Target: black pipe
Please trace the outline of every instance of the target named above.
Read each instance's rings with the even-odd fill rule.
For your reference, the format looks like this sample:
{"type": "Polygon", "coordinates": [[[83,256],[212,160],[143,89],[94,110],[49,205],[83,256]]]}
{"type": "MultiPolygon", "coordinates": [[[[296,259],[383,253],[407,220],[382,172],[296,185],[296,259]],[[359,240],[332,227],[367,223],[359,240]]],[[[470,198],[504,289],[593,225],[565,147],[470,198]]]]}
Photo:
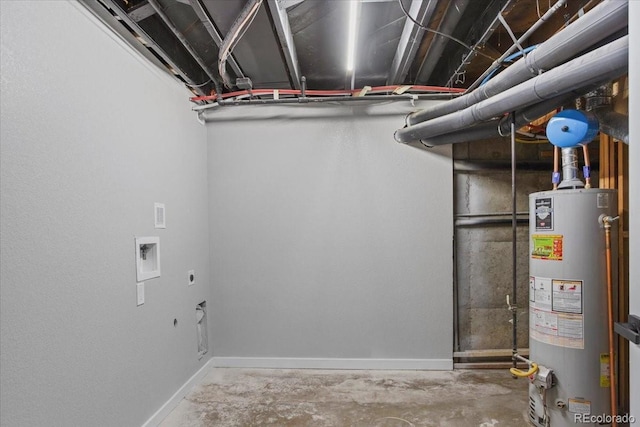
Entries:
{"type": "MultiPolygon", "coordinates": [[[[472,218],[493,217],[504,217],[513,214],[510,212],[506,213],[488,213],[466,214],[457,214],[456,213],[455,218],[472,218]]],[[[521,215],[529,217],[528,216],[528,212],[517,212],[517,215],[521,215]]]]}
{"type": "Polygon", "coordinates": [[[217,79],[213,79],[213,82],[215,90],[217,95],[217,99],[218,105],[225,105],[226,101],[223,100],[222,95],[222,87],[217,79]]]}
{"type": "Polygon", "coordinates": [[[515,111],[511,113],[511,186],[512,208],[512,295],[511,307],[512,315],[512,344],[513,368],[517,367],[516,355],[517,353],[517,266],[517,213],[516,186],[516,116],[515,111]]]}
{"type": "MultiPolygon", "coordinates": [[[[508,218],[491,218],[475,219],[472,218],[468,219],[459,219],[455,220],[454,225],[457,227],[492,226],[502,226],[512,224],[512,219],[508,218]]],[[[520,226],[527,225],[530,219],[526,218],[518,218],[517,222],[520,226]]]]}

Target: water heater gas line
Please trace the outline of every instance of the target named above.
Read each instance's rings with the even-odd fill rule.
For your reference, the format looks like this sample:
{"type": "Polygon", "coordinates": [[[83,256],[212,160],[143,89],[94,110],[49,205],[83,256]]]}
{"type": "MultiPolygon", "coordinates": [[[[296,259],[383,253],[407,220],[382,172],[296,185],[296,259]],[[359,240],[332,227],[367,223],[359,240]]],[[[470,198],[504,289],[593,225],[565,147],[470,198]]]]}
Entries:
{"type": "Polygon", "coordinates": [[[514,367],[511,368],[510,371],[513,376],[522,378],[526,377],[530,377],[538,372],[539,368],[538,364],[518,354],[514,354],[514,360],[519,360],[526,363],[529,367],[529,371],[523,371],[514,367]]]}
{"type": "Polygon", "coordinates": [[[517,368],[517,355],[518,351],[517,340],[517,210],[516,187],[516,116],[515,111],[511,113],[511,191],[512,205],[512,293],[512,304],[508,304],[512,314],[512,355],[513,369],[517,368]]]}

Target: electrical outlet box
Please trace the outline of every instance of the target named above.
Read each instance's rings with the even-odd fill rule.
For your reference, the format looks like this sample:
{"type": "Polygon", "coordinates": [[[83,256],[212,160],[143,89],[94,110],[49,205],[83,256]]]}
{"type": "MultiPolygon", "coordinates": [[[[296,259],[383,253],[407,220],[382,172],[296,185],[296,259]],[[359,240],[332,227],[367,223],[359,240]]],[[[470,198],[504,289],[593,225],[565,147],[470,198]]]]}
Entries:
{"type": "Polygon", "coordinates": [[[135,242],[136,268],[137,272],[137,282],[139,282],[160,276],[160,246],[159,237],[136,237],[135,242]]]}
{"type": "Polygon", "coordinates": [[[189,270],[188,273],[188,285],[190,286],[195,284],[195,271],[193,270],[189,270]]]}
{"type": "Polygon", "coordinates": [[[154,203],[154,225],[156,229],[166,229],[166,212],[165,205],[161,203],[154,203]]]}
{"type": "Polygon", "coordinates": [[[141,282],[136,284],[137,299],[137,306],[140,306],[144,304],[145,297],[144,292],[144,282],[141,282]]]}

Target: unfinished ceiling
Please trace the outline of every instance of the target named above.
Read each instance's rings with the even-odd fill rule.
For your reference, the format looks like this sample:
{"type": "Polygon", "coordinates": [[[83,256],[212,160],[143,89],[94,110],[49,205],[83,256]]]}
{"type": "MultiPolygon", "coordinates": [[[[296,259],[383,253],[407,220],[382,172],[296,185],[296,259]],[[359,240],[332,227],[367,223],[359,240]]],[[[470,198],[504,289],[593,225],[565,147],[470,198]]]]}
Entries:
{"type": "Polygon", "coordinates": [[[359,0],[354,69],[348,72],[346,67],[350,1],[332,0],[82,0],[86,5],[102,14],[104,20],[118,32],[132,34],[142,51],[185,83],[195,95],[206,96],[220,91],[229,92],[247,88],[249,83],[236,79],[249,77],[253,89],[299,89],[304,86],[312,90],[349,90],[366,86],[405,85],[425,85],[467,88],[478,84],[479,77],[486,78],[486,70],[510,48],[512,52],[540,43],[601,1],[595,0],[483,0],[359,0]],[[520,46],[513,48],[514,40],[527,32],[540,18],[544,19],[520,46]],[[220,51],[231,46],[229,57],[219,66],[220,51]],[[252,5],[256,11],[254,15],[247,16],[252,5]]]}

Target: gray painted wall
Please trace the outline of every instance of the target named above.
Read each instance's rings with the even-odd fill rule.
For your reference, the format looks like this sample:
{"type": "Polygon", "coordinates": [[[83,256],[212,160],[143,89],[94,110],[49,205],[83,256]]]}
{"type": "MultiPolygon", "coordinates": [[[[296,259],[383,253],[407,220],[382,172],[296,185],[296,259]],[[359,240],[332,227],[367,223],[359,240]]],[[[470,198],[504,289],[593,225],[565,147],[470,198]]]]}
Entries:
{"type": "Polygon", "coordinates": [[[214,360],[219,365],[306,367],[451,367],[452,350],[452,166],[450,146],[427,152],[393,142],[393,131],[401,125],[411,105],[349,106],[326,105],[224,108],[208,115],[216,121],[208,124],[210,201],[211,263],[214,302],[213,307],[214,360]],[[414,359],[417,364],[405,363],[401,359],[414,359]]]}
{"type": "Polygon", "coordinates": [[[1,131],[1,348],[0,425],[7,426],[140,426],[207,361],[197,359],[195,304],[209,298],[206,128],[198,124],[189,109],[188,91],[129,52],[76,5],[61,1],[37,2],[2,1],[1,18],[2,110],[1,131]],[[160,235],[162,276],[146,282],[146,304],[136,308],[134,236],[160,235]],[[165,202],[167,209],[167,230],[154,230],[153,202],[165,202]],[[187,288],[188,269],[196,269],[197,285],[187,288]]]}
{"type": "MultiPolygon", "coordinates": [[[[455,252],[457,287],[457,304],[458,335],[455,348],[461,351],[491,349],[510,349],[512,345],[512,314],[506,307],[506,295],[512,295],[512,258],[510,142],[509,138],[496,138],[453,145],[454,171],[454,212],[458,219],[456,230],[455,252]],[[495,219],[506,219],[500,224],[469,224],[477,219],[466,215],[485,215],[489,213],[508,213],[495,219]]],[[[516,177],[517,212],[528,212],[529,194],[551,188],[550,172],[552,168],[552,145],[548,143],[540,144],[516,143],[516,157],[519,164],[516,177]]],[[[529,227],[526,221],[518,225],[517,236],[517,264],[518,348],[528,348],[529,329],[529,316],[526,301],[529,290],[529,227]]],[[[592,163],[598,161],[598,144],[594,143],[590,147],[592,163]]],[[[592,172],[592,182],[597,186],[599,173],[595,168],[592,172]]]]}
{"type": "MultiPolygon", "coordinates": [[[[629,105],[629,116],[633,118],[630,122],[629,171],[629,193],[630,265],[629,290],[630,294],[629,309],[630,313],[640,317],[640,147],[638,143],[640,139],[640,122],[634,119],[640,116],[640,65],[637,60],[640,56],[640,3],[630,0],[629,5],[630,60],[629,69],[629,84],[630,88],[629,105]]],[[[635,416],[637,423],[640,418],[640,346],[630,344],[630,413],[635,416]]]]}

